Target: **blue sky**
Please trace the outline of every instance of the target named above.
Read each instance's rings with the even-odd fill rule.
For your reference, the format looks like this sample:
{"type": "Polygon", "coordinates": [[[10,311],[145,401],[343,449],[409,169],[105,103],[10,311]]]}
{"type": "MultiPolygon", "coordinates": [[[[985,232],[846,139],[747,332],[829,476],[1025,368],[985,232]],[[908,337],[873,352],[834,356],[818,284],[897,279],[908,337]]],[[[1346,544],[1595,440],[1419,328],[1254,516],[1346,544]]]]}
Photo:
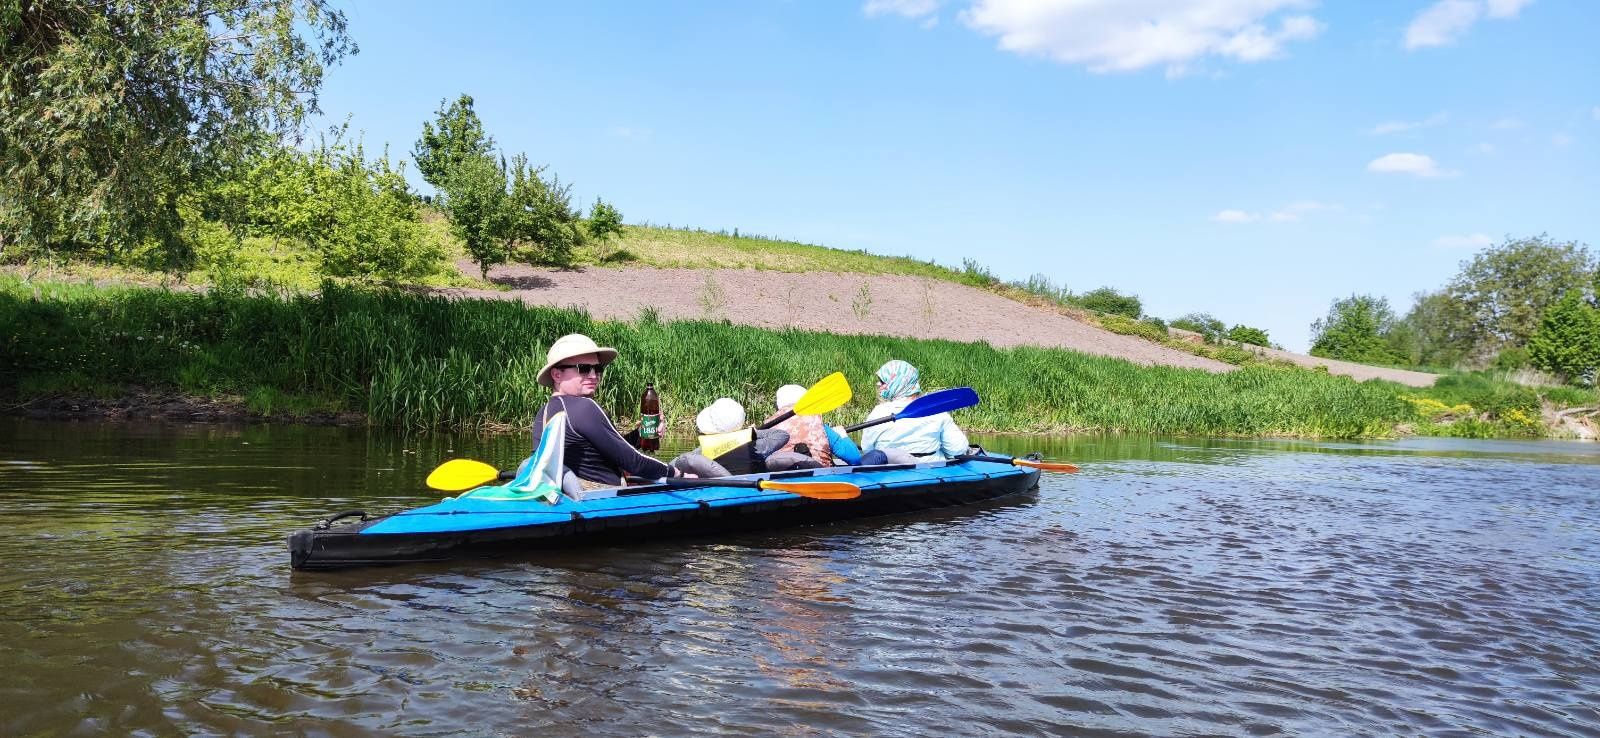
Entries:
{"type": "Polygon", "coordinates": [[[1080,292],[1106,285],[1141,296],[1148,313],[1169,319],[1195,310],[1266,329],[1275,341],[1299,351],[1333,299],[1356,292],[1385,296],[1403,314],[1417,291],[1439,288],[1476,250],[1509,237],[1541,234],[1600,245],[1600,143],[1600,4],[1582,0],[1439,0],[1319,3],[1300,0],[904,0],[759,2],[408,3],[348,0],[342,4],[361,52],[330,72],[320,97],[328,120],[349,120],[368,142],[404,158],[441,99],[468,93],[501,149],[550,166],[584,203],[602,195],[634,222],[725,228],[957,265],[972,257],[1008,280],[1041,273],[1080,292]]]}

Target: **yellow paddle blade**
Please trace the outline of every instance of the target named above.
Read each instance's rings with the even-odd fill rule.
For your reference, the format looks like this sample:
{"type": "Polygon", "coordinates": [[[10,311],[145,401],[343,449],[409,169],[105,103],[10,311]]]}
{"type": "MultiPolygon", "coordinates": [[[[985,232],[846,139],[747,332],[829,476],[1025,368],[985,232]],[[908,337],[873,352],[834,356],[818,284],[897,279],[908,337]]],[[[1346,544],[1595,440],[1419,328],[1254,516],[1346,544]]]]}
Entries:
{"type": "Polygon", "coordinates": [[[852,391],[843,372],[835,372],[812,386],[794,405],[793,412],[797,415],[817,415],[829,412],[846,404],[852,397],[852,391]]]}
{"type": "Polygon", "coordinates": [[[1078,466],[1068,463],[1035,461],[1017,458],[1013,458],[1010,463],[1017,466],[1036,468],[1048,471],[1071,473],[1075,473],[1081,470],[1078,466]]]}
{"type": "Polygon", "coordinates": [[[754,437],[753,428],[745,428],[721,434],[700,435],[699,439],[701,454],[707,458],[713,460],[726,454],[741,446],[753,443],[754,437]]]}
{"type": "Polygon", "coordinates": [[[482,462],[469,459],[451,459],[438,467],[426,478],[426,484],[433,489],[443,491],[462,491],[472,489],[495,480],[498,476],[498,470],[494,467],[482,462]]]}
{"type": "Polygon", "coordinates": [[[761,489],[787,492],[812,499],[833,500],[844,500],[859,497],[861,493],[860,488],[853,484],[838,482],[788,482],[763,480],[758,483],[761,489]]]}

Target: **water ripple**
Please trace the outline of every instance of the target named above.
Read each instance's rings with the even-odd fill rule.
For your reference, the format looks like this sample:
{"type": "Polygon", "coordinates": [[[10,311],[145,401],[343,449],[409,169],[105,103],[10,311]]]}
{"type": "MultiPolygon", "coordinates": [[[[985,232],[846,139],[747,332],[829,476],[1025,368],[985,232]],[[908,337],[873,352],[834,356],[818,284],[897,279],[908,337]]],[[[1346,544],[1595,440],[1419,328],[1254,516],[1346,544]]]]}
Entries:
{"type": "Polygon", "coordinates": [[[525,558],[293,576],[286,571],[283,534],[338,509],[390,510],[419,504],[420,448],[460,448],[487,458],[521,449],[468,439],[384,439],[338,430],[147,430],[0,424],[0,521],[11,534],[0,541],[5,676],[0,678],[0,734],[317,732],[346,735],[566,734],[893,735],[1600,735],[1600,563],[1600,455],[1558,444],[1450,443],[1344,444],[1075,438],[1069,452],[1084,474],[1048,477],[1038,493],[972,508],[795,530],[543,553],[525,558]]]}

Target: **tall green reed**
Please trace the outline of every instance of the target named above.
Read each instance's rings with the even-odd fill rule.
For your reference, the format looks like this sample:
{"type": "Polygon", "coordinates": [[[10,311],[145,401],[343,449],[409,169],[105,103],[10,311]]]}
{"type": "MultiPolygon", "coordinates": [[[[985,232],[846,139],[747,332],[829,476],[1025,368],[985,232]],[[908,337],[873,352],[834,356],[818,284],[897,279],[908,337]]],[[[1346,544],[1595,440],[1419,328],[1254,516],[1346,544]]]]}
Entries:
{"type": "Polygon", "coordinates": [[[669,423],[686,429],[697,411],[721,395],[740,400],[753,422],[771,412],[773,391],[786,383],[808,384],[842,370],[856,387],[856,398],[829,419],[842,424],[864,416],[872,406],[873,371],[895,357],[919,366],[926,389],[971,385],[984,403],[956,415],[970,429],[1036,432],[1088,430],[1255,436],[1359,437],[1389,435],[1397,424],[1417,420],[1414,408],[1401,397],[1418,391],[1383,382],[1360,382],[1296,368],[1255,365],[1224,374],[1169,367],[1145,367],[1121,360],[1047,348],[996,349],[988,344],[751,328],[715,321],[598,322],[581,313],[498,300],[454,299],[402,291],[359,289],[326,284],[317,295],[170,292],[156,289],[43,284],[0,277],[0,384],[54,387],[155,384],[194,393],[247,395],[264,388],[366,413],[373,424],[416,428],[526,425],[550,393],[534,381],[550,344],[564,333],[583,332],[622,353],[607,373],[597,400],[625,422],[635,416],[643,386],[655,382],[669,423]]]}

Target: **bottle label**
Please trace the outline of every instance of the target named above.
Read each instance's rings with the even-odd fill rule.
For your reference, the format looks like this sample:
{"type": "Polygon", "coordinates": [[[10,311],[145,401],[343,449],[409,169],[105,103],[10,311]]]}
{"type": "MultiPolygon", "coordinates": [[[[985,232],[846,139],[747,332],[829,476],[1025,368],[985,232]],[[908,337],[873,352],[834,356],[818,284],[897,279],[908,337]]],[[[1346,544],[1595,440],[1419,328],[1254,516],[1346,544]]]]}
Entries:
{"type": "Polygon", "coordinates": [[[660,415],[656,414],[647,414],[641,416],[640,429],[640,434],[641,438],[645,438],[654,439],[659,437],[659,431],[660,415]]]}

